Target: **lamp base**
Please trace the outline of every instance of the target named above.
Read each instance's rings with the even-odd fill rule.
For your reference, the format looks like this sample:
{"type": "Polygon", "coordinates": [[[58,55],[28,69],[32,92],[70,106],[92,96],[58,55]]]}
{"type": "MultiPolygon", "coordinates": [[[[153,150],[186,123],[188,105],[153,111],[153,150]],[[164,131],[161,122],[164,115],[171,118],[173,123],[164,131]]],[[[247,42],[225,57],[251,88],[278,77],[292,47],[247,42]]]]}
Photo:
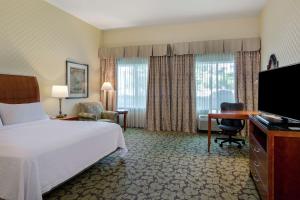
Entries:
{"type": "Polygon", "coordinates": [[[67,114],[60,114],[55,117],[57,118],[63,118],[67,116],[67,114]]]}

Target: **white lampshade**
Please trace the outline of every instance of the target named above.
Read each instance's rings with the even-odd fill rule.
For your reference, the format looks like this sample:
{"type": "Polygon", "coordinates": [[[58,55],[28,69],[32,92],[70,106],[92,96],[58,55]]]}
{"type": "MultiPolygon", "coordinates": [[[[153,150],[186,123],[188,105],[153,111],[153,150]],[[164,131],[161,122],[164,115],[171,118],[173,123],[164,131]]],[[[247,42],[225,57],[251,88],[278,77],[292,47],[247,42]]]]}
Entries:
{"type": "Polygon", "coordinates": [[[101,88],[101,90],[110,91],[108,90],[113,90],[113,88],[110,82],[104,82],[101,88]]]}
{"type": "Polygon", "coordinates": [[[64,98],[69,96],[68,93],[68,86],[64,85],[53,85],[52,88],[52,97],[59,98],[64,98]]]}

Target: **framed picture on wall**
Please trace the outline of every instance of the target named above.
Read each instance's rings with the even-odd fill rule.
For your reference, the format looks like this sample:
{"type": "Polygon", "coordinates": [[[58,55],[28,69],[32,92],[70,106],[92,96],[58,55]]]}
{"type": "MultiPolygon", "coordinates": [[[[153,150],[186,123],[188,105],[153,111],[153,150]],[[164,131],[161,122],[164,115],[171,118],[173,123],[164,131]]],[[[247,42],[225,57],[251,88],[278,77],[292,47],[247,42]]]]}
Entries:
{"type": "Polygon", "coordinates": [[[86,64],[82,64],[70,61],[66,61],[66,81],[68,86],[69,92],[69,97],[67,98],[88,98],[88,65],[86,64]]]}

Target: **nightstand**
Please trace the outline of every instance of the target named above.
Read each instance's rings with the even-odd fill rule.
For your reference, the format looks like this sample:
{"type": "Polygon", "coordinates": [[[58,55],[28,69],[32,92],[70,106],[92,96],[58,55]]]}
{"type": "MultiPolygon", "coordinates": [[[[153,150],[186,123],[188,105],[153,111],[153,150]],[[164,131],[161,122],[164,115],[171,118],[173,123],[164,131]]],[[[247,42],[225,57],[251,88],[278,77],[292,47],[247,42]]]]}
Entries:
{"type": "Polygon", "coordinates": [[[50,119],[59,120],[66,120],[75,121],[79,120],[79,117],[74,115],[73,116],[71,115],[69,116],[67,116],[62,118],[58,118],[54,117],[50,119]]]}

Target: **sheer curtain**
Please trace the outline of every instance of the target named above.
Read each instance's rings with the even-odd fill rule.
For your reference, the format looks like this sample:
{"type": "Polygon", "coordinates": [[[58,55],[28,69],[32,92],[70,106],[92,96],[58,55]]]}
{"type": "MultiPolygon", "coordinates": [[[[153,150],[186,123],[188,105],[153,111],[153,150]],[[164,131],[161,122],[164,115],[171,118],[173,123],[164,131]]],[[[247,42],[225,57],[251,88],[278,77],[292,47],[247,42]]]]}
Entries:
{"type": "Polygon", "coordinates": [[[129,127],[144,127],[145,123],[146,108],[147,94],[148,68],[148,58],[122,58],[117,60],[117,107],[126,109],[129,111],[128,114],[127,123],[129,127]]]}
{"type": "Polygon", "coordinates": [[[223,102],[236,102],[236,70],[235,59],[234,54],[206,54],[204,55],[197,55],[195,59],[195,68],[196,90],[196,108],[198,116],[206,116],[210,112],[215,112],[220,110],[220,104],[223,102]]]}

